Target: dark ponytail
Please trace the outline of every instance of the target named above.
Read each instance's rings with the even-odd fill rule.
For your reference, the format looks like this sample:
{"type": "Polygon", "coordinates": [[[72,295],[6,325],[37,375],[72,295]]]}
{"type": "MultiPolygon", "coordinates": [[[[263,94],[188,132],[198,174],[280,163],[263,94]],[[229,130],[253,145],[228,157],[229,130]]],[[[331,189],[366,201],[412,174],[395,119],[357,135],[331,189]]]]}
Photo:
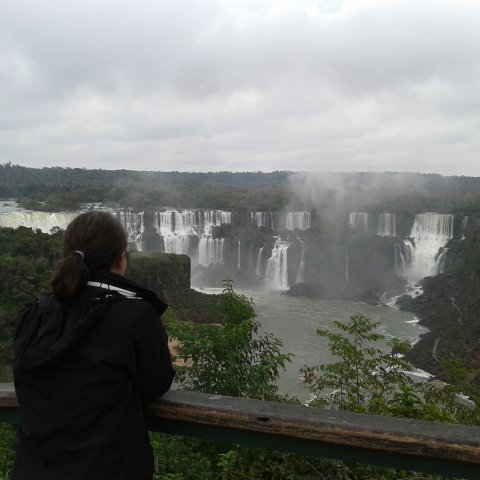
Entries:
{"type": "Polygon", "coordinates": [[[98,211],[90,211],[82,214],[75,218],[68,226],[66,230],[63,245],[63,258],[55,275],[52,282],[53,295],[60,302],[67,302],[74,298],[86,284],[91,272],[97,270],[110,270],[118,258],[127,247],[127,236],[122,224],[109,213],[98,211]]]}

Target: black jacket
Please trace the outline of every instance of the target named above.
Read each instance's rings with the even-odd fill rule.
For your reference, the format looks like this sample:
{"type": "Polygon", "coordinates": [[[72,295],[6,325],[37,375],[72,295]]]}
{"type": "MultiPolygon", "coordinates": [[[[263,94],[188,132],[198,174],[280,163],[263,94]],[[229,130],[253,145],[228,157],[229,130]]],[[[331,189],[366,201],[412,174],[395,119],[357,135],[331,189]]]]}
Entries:
{"type": "Polygon", "coordinates": [[[51,295],[41,298],[37,305],[20,314],[17,320],[14,342],[14,382],[21,409],[21,421],[16,463],[13,476],[13,480],[138,480],[151,479],[153,472],[153,458],[142,409],[169,389],[174,377],[165,331],[159,317],[167,307],[155,294],[122,277],[109,272],[97,272],[91,279],[92,286],[86,286],[76,301],[69,304],[58,304],[51,295]]]}

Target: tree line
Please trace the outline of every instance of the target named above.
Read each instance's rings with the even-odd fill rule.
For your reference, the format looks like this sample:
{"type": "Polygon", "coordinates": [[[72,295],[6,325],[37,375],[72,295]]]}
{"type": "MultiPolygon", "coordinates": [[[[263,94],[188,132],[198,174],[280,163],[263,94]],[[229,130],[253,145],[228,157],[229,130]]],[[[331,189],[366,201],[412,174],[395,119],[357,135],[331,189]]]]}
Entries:
{"type": "Polygon", "coordinates": [[[429,210],[465,214],[478,212],[480,203],[480,179],[476,177],[445,177],[433,174],[382,172],[311,174],[284,171],[268,172],[158,172],[49,167],[38,169],[5,163],[0,165],[0,198],[17,198],[27,208],[51,211],[78,209],[83,202],[98,202],[143,210],[167,206],[186,208],[207,208],[279,210],[289,205],[293,208],[315,208],[319,211],[336,207],[353,211],[383,210],[404,213],[416,213],[429,210]],[[308,188],[314,192],[306,195],[308,188]]]}

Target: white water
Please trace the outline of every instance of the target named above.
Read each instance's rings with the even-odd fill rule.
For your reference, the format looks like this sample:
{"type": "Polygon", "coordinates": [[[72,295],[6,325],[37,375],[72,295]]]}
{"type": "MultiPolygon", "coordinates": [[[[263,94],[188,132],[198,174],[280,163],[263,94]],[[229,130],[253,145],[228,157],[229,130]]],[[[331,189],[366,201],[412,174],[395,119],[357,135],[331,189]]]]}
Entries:
{"type": "Polygon", "coordinates": [[[128,238],[128,242],[136,244],[137,251],[143,251],[143,234],[145,230],[144,223],[144,212],[122,211],[113,212],[113,214],[122,224],[125,228],[127,232],[128,238]]]}
{"type": "Polygon", "coordinates": [[[188,254],[190,250],[190,236],[196,236],[198,235],[193,226],[197,226],[195,215],[188,216],[190,212],[182,212],[174,210],[168,210],[161,212],[155,212],[153,225],[158,234],[163,238],[164,244],[164,249],[166,253],[184,254],[188,254]]]}
{"type": "Polygon", "coordinates": [[[241,269],[241,242],[242,241],[238,240],[237,251],[237,268],[240,269],[241,269]]]}
{"type": "Polygon", "coordinates": [[[287,261],[288,259],[287,255],[289,244],[278,240],[273,247],[271,256],[267,261],[265,275],[266,287],[271,290],[287,290],[289,286],[288,283],[288,265],[287,261]]]}
{"type": "Polygon", "coordinates": [[[154,213],[154,228],[163,240],[166,253],[186,254],[190,256],[193,265],[199,264],[205,266],[218,263],[224,263],[224,239],[213,239],[212,230],[214,226],[232,223],[232,212],[217,210],[179,210],[173,209],[154,213]]]}
{"type": "Polygon", "coordinates": [[[259,250],[257,258],[256,267],[256,277],[261,278],[265,277],[264,276],[264,260],[263,256],[264,254],[265,246],[262,246],[259,250]]]}
{"type": "Polygon", "coordinates": [[[435,273],[439,274],[444,273],[448,249],[447,247],[444,247],[441,253],[439,254],[435,264],[435,273]]]}
{"type": "Polygon", "coordinates": [[[225,242],[223,238],[214,239],[209,236],[202,236],[199,242],[198,249],[198,264],[205,266],[212,264],[224,263],[224,242],[225,242]]]}
{"type": "Polygon", "coordinates": [[[287,212],[286,219],[286,230],[293,231],[297,229],[300,230],[308,230],[311,226],[311,211],[298,211],[296,212],[287,212]]]}
{"type": "Polygon", "coordinates": [[[467,228],[469,221],[469,216],[467,215],[468,216],[464,216],[462,223],[462,240],[465,240],[465,232],[467,228]]]}
{"type": "Polygon", "coordinates": [[[297,274],[296,283],[304,283],[305,281],[305,276],[304,278],[305,273],[306,259],[306,245],[304,241],[301,241],[301,255],[298,272],[297,274]]]}
{"type": "Polygon", "coordinates": [[[416,215],[410,236],[413,241],[413,244],[409,239],[405,239],[404,246],[405,277],[410,285],[415,285],[418,281],[427,276],[431,276],[438,273],[437,257],[440,251],[453,236],[453,230],[454,216],[450,214],[426,213],[416,215]]]}
{"type": "Polygon", "coordinates": [[[368,213],[364,212],[350,212],[349,215],[348,224],[349,228],[361,230],[363,232],[368,232],[368,213]]]}
{"type": "MultiPolygon", "coordinates": [[[[257,317],[264,331],[271,333],[283,342],[282,353],[294,353],[293,363],[287,364],[287,370],[281,374],[278,384],[281,393],[295,396],[303,402],[310,398],[309,392],[299,380],[299,371],[305,364],[316,365],[336,361],[329,352],[327,340],[316,335],[316,330],[321,327],[334,328],[333,321],[347,322],[353,314],[361,313],[366,315],[373,320],[382,322],[379,332],[387,337],[383,345],[393,336],[408,341],[413,344],[426,329],[414,321],[413,315],[383,305],[379,306],[356,302],[298,298],[276,292],[261,290],[238,291],[254,301],[257,317]]],[[[221,289],[201,290],[210,293],[221,293],[221,289]]]]}
{"type": "Polygon", "coordinates": [[[274,216],[273,212],[251,212],[250,217],[251,215],[251,220],[255,222],[258,228],[263,227],[272,230],[274,230],[274,216]]]}
{"type": "MultiPolygon", "coordinates": [[[[0,228],[15,228],[23,227],[30,228],[34,230],[40,230],[44,233],[50,233],[56,229],[65,230],[70,222],[81,213],[88,210],[87,205],[81,211],[73,212],[53,212],[33,211],[22,209],[15,201],[2,201],[0,208],[0,228]]],[[[135,243],[138,251],[143,251],[143,234],[145,230],[143,220],[143,212],[121,211],[114,211],[110,209],[103,209],[110,213],[118,219],[126,229],[129,243],[135,243]]]]}
{"type": "Polygon", "coordinates": [[[379,216],[377,230],[377,235],[385,237],[396,237],[396,215],[391,213],[380,213],[379,216]]]}
{"type": "Polygon", "coordinates": [[[22,226],[36,230],[38,229],[45,233],[50,233],[54,229],[58,228],[62,230],[65,230],[67,226],[80,212],[62,212],[54,213],[38,211],[23,211],[8,211],[0,214],[0,228],[18,228],[22,226]]]}

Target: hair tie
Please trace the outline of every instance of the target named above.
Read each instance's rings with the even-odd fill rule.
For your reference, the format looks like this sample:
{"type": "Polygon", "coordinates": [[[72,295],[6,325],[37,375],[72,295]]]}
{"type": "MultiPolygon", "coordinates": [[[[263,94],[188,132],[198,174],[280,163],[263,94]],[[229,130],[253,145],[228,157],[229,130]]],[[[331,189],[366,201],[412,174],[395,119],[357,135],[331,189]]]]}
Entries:
{"type": "Polygon", "coordinates": [[[74,253],[79,255],[80,256],[82,261],[84,261],[85,257],[85,255],[82,251],[78,250],[75,250],[74,253]]]}

